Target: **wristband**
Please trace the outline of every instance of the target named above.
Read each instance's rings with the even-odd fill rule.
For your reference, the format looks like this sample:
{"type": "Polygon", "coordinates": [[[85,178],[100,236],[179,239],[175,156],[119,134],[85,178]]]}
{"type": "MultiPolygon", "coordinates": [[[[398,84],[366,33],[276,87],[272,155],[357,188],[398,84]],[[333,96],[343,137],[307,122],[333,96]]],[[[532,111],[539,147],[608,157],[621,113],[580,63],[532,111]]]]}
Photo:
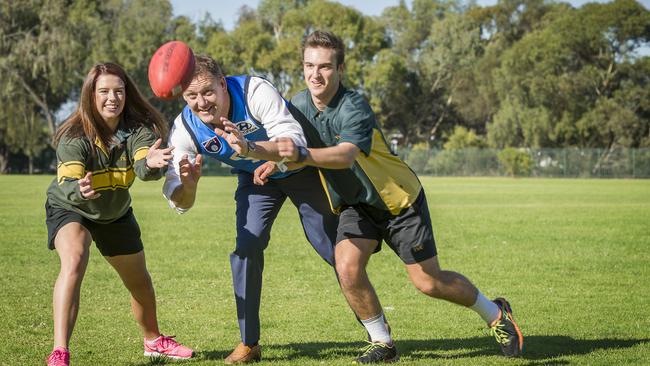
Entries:
{"type": "Polygon", "coordinates": [[[247,140],[248,153],[250,153],[250,151],[256,151],[257,146],[255,142],[250,140],[247,140]]]}
{"type": "Polygon", "coordinates": [[[246,140],[246,144],[247,150],[245,154],[239,154],[242,156],[247,157],[250,153],[252,151],[256,151],[256,143],[250,140],[246,140]]]}
{"type": "Polygon", "coordinates": [[[303,146],[297,146],[298,152],[298,157],[295,162],[297,163],[301,163],[304,162],[309,154],[309,152],[307,148],[303,146]]]}

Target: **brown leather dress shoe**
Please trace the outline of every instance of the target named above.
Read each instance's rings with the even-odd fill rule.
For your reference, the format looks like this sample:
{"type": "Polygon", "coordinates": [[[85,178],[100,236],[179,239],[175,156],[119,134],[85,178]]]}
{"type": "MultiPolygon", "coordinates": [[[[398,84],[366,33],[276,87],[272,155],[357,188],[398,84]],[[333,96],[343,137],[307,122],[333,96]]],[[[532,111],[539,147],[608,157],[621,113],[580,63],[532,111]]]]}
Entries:
{"type": "Polygon", "coordinates": [[[237,346],[229,356],[224,359],[225,364],[233,364],[248,363],[257,362],[261,360],[261,348],[259,344],[251,347],[247,346],[241,342],[237,346]]]}

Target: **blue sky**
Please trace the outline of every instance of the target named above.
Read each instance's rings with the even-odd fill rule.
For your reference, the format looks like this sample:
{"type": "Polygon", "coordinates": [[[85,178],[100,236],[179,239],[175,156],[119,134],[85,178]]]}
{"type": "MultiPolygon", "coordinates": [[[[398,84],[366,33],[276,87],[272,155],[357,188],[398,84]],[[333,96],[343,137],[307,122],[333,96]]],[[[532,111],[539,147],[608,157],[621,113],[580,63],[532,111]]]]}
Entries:
{"type": "MultiPolygon", "coordinates": [[[[232,30],[237,17],[237,13],[241,6],[246,5],[252,8],[256,8],[260,0],[230,0],[226,1],[204,0],[170,0],[173,8],[174,15],[183,15],[187,16],[193,21],[197,21],[201,19],[205,12],[209,12],[215,21],[221,20],[222,23],[227,30],[232,30]]],[[[384,8],[398,4],[400,0],[338,0],[338,2],[355,8],[368,15],[379,15],[384,8]]],[[[573,6],[578,7],[588,2],[607,2],[607,0],[568,0],[573,6]]],[[[482,6],[495,4],[497,0],[478,0],[477,3],[482,6]]],[[[646,6],[646,8],[650,8],[650,0],[641,0],[640,2],[646,6]]],[[[407,0],[407,4],[412,2],[407,0]]]]}

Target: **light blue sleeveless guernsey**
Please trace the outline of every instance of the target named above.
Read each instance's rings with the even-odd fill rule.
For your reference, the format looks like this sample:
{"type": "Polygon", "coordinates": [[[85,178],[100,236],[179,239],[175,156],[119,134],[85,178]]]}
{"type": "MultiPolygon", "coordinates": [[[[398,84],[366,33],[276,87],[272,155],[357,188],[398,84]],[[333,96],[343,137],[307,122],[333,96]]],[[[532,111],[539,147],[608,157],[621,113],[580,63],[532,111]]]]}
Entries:
{"type": "MultiPolygon", "coordinates": [[[[206,157],[211,157],[242,171],[253,173],[256,168],[266,162],[265,160],[257,160],[240,156],[223,138],[219,136],[197,116],[193,114],[189,106],[185,106],[181,115],[182,121],[200,153],[206,157]]],[[[251,116],[247,102],[247,96],[250,76],[243,75],[226,77],[227,87],[231,100],[229,118],[245,136],[249,141],[269,141],[264,125],[251,116]]],[[[283,178],[298,171],[288,171],[274,173],[268,178],[275,179],[283,178]]]]}

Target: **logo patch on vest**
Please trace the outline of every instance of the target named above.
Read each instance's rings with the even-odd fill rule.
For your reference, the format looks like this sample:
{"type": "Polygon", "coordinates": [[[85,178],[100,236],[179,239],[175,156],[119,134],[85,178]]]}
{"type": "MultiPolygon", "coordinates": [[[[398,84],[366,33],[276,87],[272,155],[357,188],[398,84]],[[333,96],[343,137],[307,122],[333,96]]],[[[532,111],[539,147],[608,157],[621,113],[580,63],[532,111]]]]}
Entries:
{"type": "Polygon", "coordinates": [[[260,128],[253,123],[245,120],[245,121],[236,122],[234,123],[237,127],[239,131],[245,135],[252,133],[258,130],[260,128]]]}
{"type": "Polygon", "coordinates": [[[220,140],[219,140],[218,136],[214,136],[214,137],[210,139],[203,142],[202,143],[203,147],[209,152],[216,153],[220,150],[222,145],[220,140]]]}

